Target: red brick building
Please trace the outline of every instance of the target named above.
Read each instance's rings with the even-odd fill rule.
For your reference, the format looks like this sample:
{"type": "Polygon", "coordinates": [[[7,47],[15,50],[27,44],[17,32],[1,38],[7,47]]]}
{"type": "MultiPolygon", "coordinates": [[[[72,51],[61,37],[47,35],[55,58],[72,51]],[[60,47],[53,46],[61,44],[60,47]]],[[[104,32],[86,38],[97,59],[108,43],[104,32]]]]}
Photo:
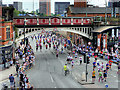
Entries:
{"type": "MultiPolygon", "coordinates": [[[[112,15],[112,9],[110,8],[105,9],[107,8],[105,7],[100,7],[89,5],[87,4],[87,0],[74,0],[74,5],[70,5],[67,10],[67,16],[70,17],[93,17],[98,16],[105,17],[105,12],[107,15],[107,17],[111,17],[112,15]]],[[[116,13],[116,16],[120,16],[119,9],[120,8],[115,8],[116,10],[115,9],[116,13]]]]}
{"type": "Polygon", "coordinates": [[[74,0],[74,7],[87,7],[87,0],[74,0]]]}
{"type": "MultiPolygon", "coordinates": [[[[67,10],[67,16],[70,17],[91,17],[100,16],[105,17],[106,8],[104,7],[75,7],[74,5],[70,5],[67,10]]],[[[111,8],[107,8],[107,17],[111,17],[112,15],[111,16],[112,11],[111,8]]],[[[116,16],[119,16],[120,14],[119,15],[119,10],[120,9],[116,8],[116,16]]]]}
{"type": "Polygon", "coordinates": [[[5,22],[3,20],[2,24],[2,28],[3,26],[2,31],[2,36],[1,40],[2,40],[1,44],[4,45],[8,44],[8,42],[13,41],[13,23],[9,21],[5,22]]]}

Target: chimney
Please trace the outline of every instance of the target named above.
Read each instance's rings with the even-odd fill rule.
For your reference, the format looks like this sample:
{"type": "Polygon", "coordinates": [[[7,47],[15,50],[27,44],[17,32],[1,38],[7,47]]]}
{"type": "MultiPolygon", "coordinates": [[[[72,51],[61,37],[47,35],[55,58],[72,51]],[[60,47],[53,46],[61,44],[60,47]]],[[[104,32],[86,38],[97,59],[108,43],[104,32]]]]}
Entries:
{"type": "Polygon", "coordinates": [[[87,7],[87,0],[74,0],[74,7],[87,7]]]}

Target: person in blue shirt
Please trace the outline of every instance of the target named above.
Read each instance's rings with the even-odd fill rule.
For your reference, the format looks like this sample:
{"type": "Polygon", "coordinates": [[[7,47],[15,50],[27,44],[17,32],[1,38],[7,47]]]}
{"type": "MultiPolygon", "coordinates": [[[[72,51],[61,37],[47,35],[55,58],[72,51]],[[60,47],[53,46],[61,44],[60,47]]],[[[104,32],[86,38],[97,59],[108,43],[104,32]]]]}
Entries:
{"type": "Polygon", "coordinates": [[[11,90],[14,86],[15,80],[13,75],[12,74],[9,76],[10,84],[11,90]]]}

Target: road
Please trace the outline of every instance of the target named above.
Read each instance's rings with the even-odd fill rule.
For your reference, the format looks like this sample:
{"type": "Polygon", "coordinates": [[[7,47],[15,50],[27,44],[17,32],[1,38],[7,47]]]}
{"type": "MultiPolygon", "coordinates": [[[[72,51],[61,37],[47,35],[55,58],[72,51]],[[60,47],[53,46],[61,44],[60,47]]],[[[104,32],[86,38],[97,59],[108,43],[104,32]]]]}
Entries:
{"type": "Polygon", "coordinates": [[[30,38],[30,42],[35,52],[36,59],[36,63],[35,67],[33,67],[29,72],[28,70],[27,74],[30,79],[30,81],[31,85],[32,85],[36,88],[83,88],[83,86],[82,86],[73,78],[71,74],[67,75],[69,76],[64,76],[64,72],[63,67],[65,63],[64,62],[64,61],[59,58],[56,58],[55,55],[54,50],[52,49],[49,50],[49,49],[46,50],[44,46],[42,52],[39,51],[41,50],[36,51],[35,48],[35,40],[32,41],[30,38]]]}

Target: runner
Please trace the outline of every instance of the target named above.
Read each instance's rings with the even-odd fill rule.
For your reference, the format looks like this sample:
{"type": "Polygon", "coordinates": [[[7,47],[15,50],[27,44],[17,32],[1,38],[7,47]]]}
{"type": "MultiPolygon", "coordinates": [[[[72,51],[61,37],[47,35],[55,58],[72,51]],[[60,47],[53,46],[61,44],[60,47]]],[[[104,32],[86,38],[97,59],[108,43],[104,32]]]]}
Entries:
{"type": "Polygon", "coordinates": [[[78,61],[76,60],[78,55],[76,51],[75,56],[75,58],[76,62],[78,61]]]}
{"type": "Polygon", "coordinates": [[[107,76],[107,72],[108,71],[104,70],[103,74],[104,78],[105,83],[106,81],[107,76]]]}
{"type": "Polygon", "coordinates": [[[110,58],[109,62],[110,70],[112,70],[111,67],[113,62],[110,58]]]}
{"type": "Polygon", "coordinates": [[[48,46],[46,43],[46,48],[47,50],[48,46]]]}
{"type": "Polygon", "coordinates": [[[68,54],[67,58],[67,62],[69,65],[70,59],[70,54],[68,54]]]}
{"type": "Polygon", "coordinates": [[[95,83],[95,77],[96,79],[95,74],[95,69],[93,69],[92,76],[92,83],[95,83]]]}
{"type": "Polygon", "coordinates": [[[74,66],[74,61],[73,59],[71,65],[73,69],[74,66]]]}
{"type": "Polygon", "coordinates": [[[93,63],[93,69],[97,68],[96,67],[96,59],[93,63]]]}
{"type": "Polygon", "coordinates": [[[79,57],[80,61],[80,66],[82,63],[82,56],[79,57]]]}
{"type": "Polygon", "coordinates": [[[109,68],[109,64],[107,62],[106,66],[106,70],[108,73],[109,68]]]}
{"type": "Polygon", "coordinates": [[[102,73],[101,69],[99,73],[99,78],[98,82],[100,82],[100,79],[103,83],[102,73]]]}

